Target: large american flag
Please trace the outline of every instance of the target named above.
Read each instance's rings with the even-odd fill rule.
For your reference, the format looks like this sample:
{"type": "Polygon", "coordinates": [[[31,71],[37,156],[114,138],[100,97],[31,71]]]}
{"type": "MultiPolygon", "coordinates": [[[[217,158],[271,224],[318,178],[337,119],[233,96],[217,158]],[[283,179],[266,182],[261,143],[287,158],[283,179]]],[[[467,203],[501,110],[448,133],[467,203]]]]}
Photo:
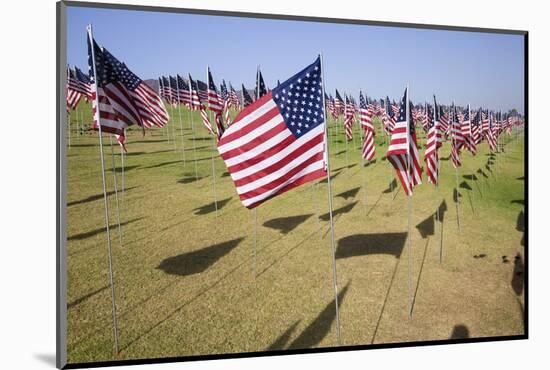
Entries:
{"type": "Polygon", "coordinates": [[[99,100],[99,106],[92,104],[94,115],[94,127],[101,123],[101,130],[119,135],[119,142],[124,143],[124,129],[133,123],[143,127],[151,127],[155,125],[162,128],[168,121],[169,116],[159,95],[136,75],[128,69],[126,65],[115,58],[107,49],[99,47],[92,36],[90,27],[88,30],[88,43],[89,65],[91,69],[90,78],[92,85],[92,94],[94,101],[99,100]],[[93,80],[93,68],[95,64],[95,73],[98,77],[97,81],[93,80]]]}
{"type": "Polygon", "coordinates": [[[406,88],[400,103],[395,125],[392,134],[390,143],[386,157],[394,167],[406,195],[412,196],[413,188],[421,183],[421,174],[422,170],[420,166],[417,145],[416,135],[412,118],[412,109],[408,94],[408,88],[406,88]]]}
{"type": "Polygon", "coordinates": [[[224,106],[223,100],[219,94],[218,95],[217,89],[212,76],[211,71],[209,67],[207,67],[207,75],[208,97],[208,102],[209,110],[214,111],[218,138],[222,135],[225,129],[223,124],[222,115],[223,106],[224,106]]]}
{"type": "Polygon", "coordinates": [[[362,155],[365,160],[369,161],[373,159],[375,155],[375,144],[374,140],[375,130],[372,121],[372,112],[368,105],[366,100],[361,91],[360,90],[359,101],[359,108],[360,122],[361,126],[364,130],[364,135],[365,133],[362,149],[362,155]]]}
{"type": "Polygon", "coordinates": [[[307,182],[326,176],[325,163],[325,113],[323,105],[323,92],[320,57],[315,62],[282,83],[239,113],[234,122],[226,131],[218,143],[219,151],[235,184],[237,192],[244,206],[250,209],[255,207],[269,199],[307,182]]]}

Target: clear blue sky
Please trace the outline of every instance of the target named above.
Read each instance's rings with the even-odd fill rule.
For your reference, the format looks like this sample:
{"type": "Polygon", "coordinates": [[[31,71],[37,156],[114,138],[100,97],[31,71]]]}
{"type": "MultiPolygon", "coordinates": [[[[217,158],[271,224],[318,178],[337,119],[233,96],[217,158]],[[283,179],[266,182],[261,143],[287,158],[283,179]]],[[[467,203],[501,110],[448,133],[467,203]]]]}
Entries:
{"type": "Polygon", "coordinates": [[[248,89],[254,87],[256,69],[259,64],[268,87],[275,87],[277,79],[283,81],[314,60],[319,52],[323,53],[327,92],[334,94],[334,87],[357,96],[360,88],[374,99],[388,95],[396,100],[408,82],[411,90],[411,99],[415,102],[429,101],[434,93],[443,105],[454,101],[459,105],[507,110],[515,108],[523,114],[524,86],[524,51],[523,36],[464,32],[275,20],[134,11],[68,7],[68,63],[87,70],[86,25],[92,23],[96,41],[108,49],[142,79],[156,78],[162,74],[190,73],[195,78],[205,80],[206,64],[210,65],[215,82],[219,84],[223,78],[238,89],[242,81],[248,89]]]}

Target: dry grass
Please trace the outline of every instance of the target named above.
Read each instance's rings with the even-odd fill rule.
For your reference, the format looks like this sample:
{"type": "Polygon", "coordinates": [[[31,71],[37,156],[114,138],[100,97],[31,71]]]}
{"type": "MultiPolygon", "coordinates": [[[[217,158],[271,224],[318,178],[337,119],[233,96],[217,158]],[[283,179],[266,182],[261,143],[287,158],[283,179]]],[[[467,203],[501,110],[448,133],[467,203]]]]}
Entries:
{"type": "MultiPolygon", "coordinates": [[[[258,244],[254,251],[254,214],[241,206],[222,160],[215,158],[217,198],[221,204],[216,218],[213,206],[211,144],[196,114],[194,121],[198,135],[196,156],[199,181],[195,181],[193,142],[187,112],[183,110],[186,163],[182,162],[180,127],[176,112],[176,152],[169,124],[170,142],[165,130],[148,131],[144,138],[138,130],[129,130],[128,154],[125,158],[125,194],[119,194],[123,247],[119,246],[114,194],[109,197],[120,345],[120,354],[114,357],[107,252],[97,133],[72,134],[68,160],[68,359],[73,362],[177,356],[335,346],[336,336],[330,236],[325,214],[328,210],[326,183],[307,184],[270,201],[258,208],[258,244]]],[[[474,181],[463,177],[485,167],[489,158],[486,142],[475,157],[465,152],[459,176],[461,199],[459,211],[461,230],[457,229],[457,215],[452,191],[456,185],[455,172],[448,160],[441,161],[442,184],[437,192],[427,181],[416,189],[412,202],[413,317],[409,321],[407,306],[407,201],[402,192],[384,192],[394,175],[387,161],[380,160],[385,153],[382,135],[377,136],[377,162],[363,168],[360,158],[360,138],[348,145],[347,162],[343,137],[340,130],[340,143],[331,142],[338,280],[342,345],[347,345],[523,334],[523,197],[524,191],[523,140],[512,139],[489,167],[488,177],[474,181]],[[444,200],[446,207],[443,219],[442,260],[439,264],[440,224],[430,217],[444,200]]],[[[107,168],[111,168],[110,146],[105,147],[107,168]]],[[[108,171],[109,190],[113,190],[113,171],[108,171]]],[[[449,149],[445,144],[440,155],[447,158],[449,149]]]]}

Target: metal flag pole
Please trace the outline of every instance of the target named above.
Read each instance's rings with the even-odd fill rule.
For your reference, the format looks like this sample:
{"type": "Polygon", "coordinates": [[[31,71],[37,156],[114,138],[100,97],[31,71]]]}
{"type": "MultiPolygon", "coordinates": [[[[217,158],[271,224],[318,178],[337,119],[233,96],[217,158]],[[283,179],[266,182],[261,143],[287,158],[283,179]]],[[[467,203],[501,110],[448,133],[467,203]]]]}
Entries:
{"type": "MultiPolygon", "coordinates": [[[[177,150],[177,148],[175,136],[175,125],[173,119],[174,114],[173,97],[172,98],[172,102],[170,102],[171,110],[172,112],[170,121],[172,128],[172,138],[174,146],[174,152],[178,151],[177,150]]],[[[169,80],[170,96],[172,96],[174,90],[172,87],[171,82],[172,84],[172,78],[170,74],[168,78],[169,80]]]]}
{"type": "Polygon", "coordinates": [[[119,244],[121,248],[122,246],[122,236],[120,218],[120,212],[118,194],[118,190],[116,172],[115,161],[113,145],[112,140],[112,135],[109,135],[110,149],[111,149],[112,165],[113,176],[115,195],[117,214],[118,231],[119,237],[119,244]]]}
{"type": "MultiPolygon", "coordinates": [[[[214,156],[214,152],[216,149],[215,140],[213,136],[211,137],[212,141],[211,156],[212,178],[213,189],[214,201],[216,219],[218,216],[218,209],[217,200],[215,171],[214,156]]],[[[208,94],[208,90],[210,85],[209,72],[209,67],[207,64],[207,96],[208,94]]],[[[210,108],[210,104],[208,100],[209,108],[209,117],[211,123],[212,121],[212,111],[210,108]]],[[[219,129],[216,123],[217,132],[219,129]]]]}
{"type": "Polygon", "coordinates": [[[327,137],[328,137],[326,106],[324,90],[324,86],[325,80],[324,76],[323,59],[322,54],[319,54],[321,71],[322,83],[323,109],[323,115],[325,127],[326,159],[327,177],[328,199],[330,223],[332,255],[333,277],[335,301],[336,327],[338,345],[341,345],[339,311],[338,296],[337,275],[337,271],[335,253],[335,244],[334,227],[332,205],[332,195],[330,169],[330,154],[327,137]]]}
{"type": "MultiPolygon", "coordinates": [[[[98,110],[97,115],[100,150],[100,158],[102,170],[102,177],[103,189],[106,230],[108,245],[108,254],[109,270],[111,293],[113,329],[115,353],[118,353],[118,331],[117,326],[116,305],[114,281],[112,263],[112,251],[110,235],[109,218],[109,212],[107,198],[105,172],[103,150],[102,135],[100,113],[98,110]]],[[[95,98],[97,107],[100,107],[97,91],[97,78],[95,60],[95,50],[93,36],[92,26],[88,24],[88,39],[91,46],[93,74],[96,87],[96,91],[95,98]]]]}
{"type": "Polygon", "coordinates": [[[193,144],[194,158],[195,176],[197,182],[198,180],[197,157],[196,150],[196,141],[194,123],[194,118],[193,109],[194,111],[193,102],[193,88],[190,75],[188,76],[189,88],[189,104],[190,102],[189,111],[189,115],[191,124],[191,128],[193,137],[193,144]]]}
{"type": "Polygon", "coordinates": [[[121,172],[121,181],[122,199],[122,203],[124,203],[125,193],[125,172],[124,159],[125,155],[124,152],[124,148],[120,145],[121,166],[122,171],[121,172]]]}
{"type": "MultiPolygon", "coordinates": [[[[476,145],[475,141],[473,140],[472,131],[472,120],[471,113],[470,104],[468,104],[468,111],[469,125],[470,133],[469,135],[470,145],[476,145]]],[[[474,206],[475,196],[473,189],[474,189],[473,184],[473,177],[471,178],[472,182],[472,186],[469,192],[469,193],[471,197],[472,213],[475,214],[475,210],[474,206]]]]}
{"type": "Polygon", "coordinates": [[[405,102],[406,106],[406,113],[407,135],[407,174],[409,191],[408,198],[408,285],[409,307],[409,319],[412,319],[412,306],[413,302],[412,287],[412,262],[411,219],[412,197],[412,180],[410,172],[411,166],[410,140],[410,136],[409,107],[409,84],[407,84],[406,93],[406,98],[405,102]]]}
{"type": "Polygon", "coordinates": [[[318,182],[314,182],[316,183],[312,183],[311,190],[311,200],[315,207],[315,215],[318,231],[319,229],[320,238],[322,241],[322,230],[321,225],[319,219],[319,205],[316,198],[318,186],[318,182]]]}
{"type": "Polygon", "coordinates": [[[176,89],[177,93],[177,105],[178,113],[180,128],[180,132],[182,148],[182,154],[183,166],[185,167],[186,160],[185,155],[184,134],[183,129],[183,125],[181,113],[181,102],[179,88],[179,76],[177,73],[176,77],[176,81],[177,85],[176,89]]]}
{"type": "Polygon", "coordinates": [[[70,123],[71,119],[71,115],[70,112],[67,113],[68,117],[67,123],[68,139],[68,144],[69,150],[71,147],[71,127],[70,123]]]}

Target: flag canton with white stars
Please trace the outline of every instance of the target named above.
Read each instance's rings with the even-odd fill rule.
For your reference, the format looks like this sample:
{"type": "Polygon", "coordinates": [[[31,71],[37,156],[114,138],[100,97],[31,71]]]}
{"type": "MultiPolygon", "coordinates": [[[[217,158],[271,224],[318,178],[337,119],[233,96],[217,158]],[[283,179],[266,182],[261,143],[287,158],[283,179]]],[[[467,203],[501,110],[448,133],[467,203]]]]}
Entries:
{"type": "Polygon", "coordinates": [[[465,109],[464,116],[463,120],[465,121],[469,121],[470,120],[469,107],[466,111],[465,109]]]}
{"type": "Polygon", "coordinates": [[[212,75],[209,69],[208,71],[208,89],[217,93],[217,89],[214,83],[212,75]]]}
{"type": "Polygon", "coordinates": [[[187,84],[180,75],[177,75],[177,79],[178,87],[179,90],[189,90],[189,86],[187,84]]]}
{"type": "Polygon", "coordinates": [[[102,76],[97,78],[101,79],[100,80],[102,85],[104,86],[110,83],[119,82],[123,84],[128,90],[134,91],[138,87],[142,80],[127,68],[125,64],[116,59],[113,55],[104,48],[103,47],[104,61],[104,67],[102,76]]]}
{"type": "MultiPolygon", "coordinates": [[[[401,122],[406,121],[406,100],[407,92],[405,89],[405,92],[400,102],[398,115],[397,120],[397,122],[401,122]]],[[[389,100],[387,97],[386,102],[389,107],[389,100]]],[[[392,109],[389,109],[389,111],[392,111],[392,109]]]]}
{"type": "Polygon", "coordinates": [[[298,138],[324,122],[323,110],[322,79],[321,74],[320,59],[318,58],[315,62],[286,81],[282,83],[272,91],[272,97],[279,109],[289,130],[298,138]]]}
{"type": "Polygon", "coordinates": [[[363,109],[367,109],[367,103],[361,91],[360,94],[359,98],[360,102],[360,108],[363,109]]]}
{"type": "Polygon", "coordinates": [[[428,115],[427,123],[427,127],[428,129],[432,128],[435,124],[435,118],[433,109],[431,105],[427,107],[427,117],[428,115]]]}
{"type": "Polygon", "coordinates": [[[226,85],[224,80],[223,80],[221,85],[220,86],[220,92],[222,99],[226,100],[228,97],[228,93],[226,85]]]}

